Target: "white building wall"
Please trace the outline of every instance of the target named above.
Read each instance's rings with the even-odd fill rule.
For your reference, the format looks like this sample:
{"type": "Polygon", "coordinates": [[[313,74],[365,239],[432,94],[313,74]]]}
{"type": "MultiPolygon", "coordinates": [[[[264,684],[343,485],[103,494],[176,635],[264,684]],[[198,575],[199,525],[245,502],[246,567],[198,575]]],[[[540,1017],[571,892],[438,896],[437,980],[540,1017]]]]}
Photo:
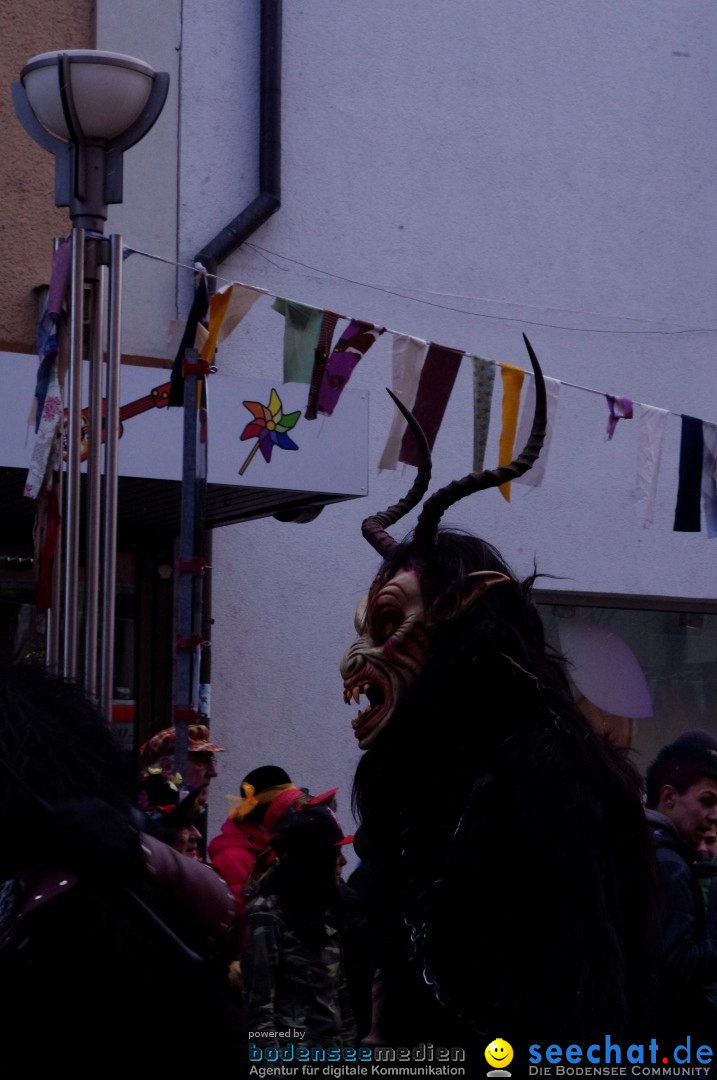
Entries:
{"type": "MultiPolygon", "coordinates": [[[[582,6],[567,0],[476,0],[472,2],[290,0],[283,5],[283,207],[220,271],[287,296],[482,355],[527,366],[520,332],[529,334],[548,376],[716,421],[714,262],[717,7],[702,0],[609,0],[582,6]]],[[[328,508],[311,525],[284,525],[270,519],[223,529],[214,535],[213,726],[232,752],[224,754],[219,789],[237,791],[242,774],[258,764],[286,764],[295,779],[318,790],[341,783],[344,818],[356,750],[336,664],[352,637],[352,611],[377,567],[378,557],[360,537],[360,520],[402,494],[413,471],[376,474],[389,421],[390,337],[386,334],[357,368],[351,385],[371,392],[371,490],[368,498],[328,508]]],[[[669,420],[655,525],[646,530],[637,522],[630,497],[635,475],[636,423],[622,422],[612,442],[603,441],[608,409],[603,399],[563,388],[547,477],[535,493],[515,488],[510,506],[494,491],[461,503],[449,520],[492,540],[521,575],[538,569],[562,578],[549,587],[644,595],[715,597],[715,550],[704,535],[672,533],[680,421],[669,420]]],[[[183,1],[178,254],[187,262],[255,194],[258,24],[254,0],[183,1]]],[[[282,320],[262,300],[220,353],[220,369],[280,378],[282,320]]],[[[435,449],[434,482],[442,484],[471,467],[471,372],[464,360],[435,449]]],[[[215,795],[215,819],[225,811],[215,795]]],[[[221,371],[210,389],[221,392],[221,371]]]]}

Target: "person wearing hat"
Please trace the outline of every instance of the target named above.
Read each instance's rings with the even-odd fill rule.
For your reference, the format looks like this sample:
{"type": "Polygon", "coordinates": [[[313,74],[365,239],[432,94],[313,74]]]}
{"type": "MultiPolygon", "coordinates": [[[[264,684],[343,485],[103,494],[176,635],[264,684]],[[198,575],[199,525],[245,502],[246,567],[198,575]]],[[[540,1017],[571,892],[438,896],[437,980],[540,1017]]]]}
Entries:
{"type": "MultiPolygon", "coordinates": [[[[269,849],[269,835],[264,820],[274,801],[279,800],[278,806],[284,813],[304,795],[281,766],[267,765],[251,770],[245,777],[241,785],[243,795],[232,808],[218,835],[210,841],[208,852],[211,863],[231,889],[236,901],[238,912],[243,913],[246,900],[243,891],[259,857],[269,849]]],[[[270,817],[270,828],[274,826],[279,816],[276,807],[270,817]]]]}
{"type": "MultiPolygon", "coordinates": [[[[209,728],[203,724],[189,724],[188,729],[188,750],[186,774],[182,779],[184,788],[198,791],[198,803],[201,807],[207,803],[210,782],[217,774],[214,753],[223,752],[225,748],[217,745],[210,739],[209,728]]],[[[139,754],[143,779],[147,776],[151,768],[159,768],[163,776],[170,781],[174,778],[175,727],[169,727],[158,732],[140,747],[139,754]]]]}
{"type": "Polygon", "coordinates": [[[294,1040],[293,1029],[303,1030],[302,1043],[308,1046],[352,1046],[358,1038],[346,976],[341,931],[340,875],[345,861],[342,847],[353,839],[345,836],[331,812],[324,807],[303,805],[298,811],[284,815],[269,839],[278,857],[272,873],[268,874],[246,908],[247,946],[243,959],[245,1018],[249,1032],[261,1032],[260,1047],[278,1047],[294,1040]]]}
{"type": "Polygon", "coordinates": [[[327,804],[336,794],[336,788],[314,798],[294,784],[285,770],[278,766],[266,765],[252,770],[243,780],[241,786],[243,794],[231,810],[218,835],[211,840],[208,850],[211,863],[231,888],[240,914],[244,911],[247,899],[245,889],[259,860],[271,860],[274,856],[270,849],[270,836],[284,816],[305,805],[327,804]]]}
{"type": "Polygon", "coordinates": [[[202,861],[200,846],[202,835],[197,825],[198,817],[201,812],[198,807],[199,789],[187,791],[179,788],[173,781],[167,779],[158,771],[150,770],[149,774],[140,781],[137,805],[144,815],[146,833],[161,841],[187,857],[202,861]]]}

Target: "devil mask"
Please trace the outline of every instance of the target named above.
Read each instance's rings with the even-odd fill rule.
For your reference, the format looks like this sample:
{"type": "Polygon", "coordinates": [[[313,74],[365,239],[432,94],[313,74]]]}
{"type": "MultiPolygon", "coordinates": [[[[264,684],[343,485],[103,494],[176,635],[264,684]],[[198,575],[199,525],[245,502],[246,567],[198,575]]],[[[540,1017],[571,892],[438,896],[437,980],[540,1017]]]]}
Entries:
{"type": "Polygon", "coordinates": [[[345,702],[360,705],[363,694],[368,703],[351,722],[361,750],[367,748],[386,725],[400,698],[424,667],[438,627],[467,613],[491,587],[510,581],[505,565],[489,545],[482,545],[485,567],[464,573],[446,563],[446,555],[439,543],[439,521],[447,509],[465,496],[514,480],[532,467],[538,456],[545,436],[546,418],[546,392],[541,369],[528,339],[524,337],[536,380],[536,404],[531,434],[521,454],[509,465],[478,473],[472,472],[434,493],[425,503],[409,544],[399,544],[386,530],[422,501],[430,482],[431,461],[426,439],[416,420],[394,395],[390,394],[410,425],[419,447],[419,469],[412,488],[399,503],[364,520],[362,528],[363,535],[384,558],[383,566],[357,610],[355,624],[359,637],[347,650],[341,662],[345,702]]]}

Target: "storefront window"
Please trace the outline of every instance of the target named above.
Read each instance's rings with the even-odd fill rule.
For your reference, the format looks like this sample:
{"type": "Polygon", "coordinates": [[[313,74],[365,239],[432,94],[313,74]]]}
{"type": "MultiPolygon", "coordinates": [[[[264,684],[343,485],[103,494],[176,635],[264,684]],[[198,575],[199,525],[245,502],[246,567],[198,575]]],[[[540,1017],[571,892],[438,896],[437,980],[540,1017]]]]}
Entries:
{"type": "Polygon", "coordinates": [[[675,602],[674,608],[662,601],[659,609],[650,608],[650,599],[604,598],[604,606],[595,605],[596,596],[550,594],[537,596],[549,642],[577,664],[572,673],[574,695],[595,726],[612,731],[616,741],[632,747],[634,763],[642,772],[663,746],[684,730],[702,728],[717,735],[717,606],[691,601],[675,602]],[[642,709],[639,671],[643,674],[651,706],[642,709]],[[603,641],[610,656],[602,663],[603,641]],[[634,658],[619,649],[622,641],[634,658]],[[594,636],[583,628],[600,628],[594,636]],[[629,702],[628,707],[620,707],[621,696],[629,702]],[[589,700],[603,696],[603,702],[589,700]]]}

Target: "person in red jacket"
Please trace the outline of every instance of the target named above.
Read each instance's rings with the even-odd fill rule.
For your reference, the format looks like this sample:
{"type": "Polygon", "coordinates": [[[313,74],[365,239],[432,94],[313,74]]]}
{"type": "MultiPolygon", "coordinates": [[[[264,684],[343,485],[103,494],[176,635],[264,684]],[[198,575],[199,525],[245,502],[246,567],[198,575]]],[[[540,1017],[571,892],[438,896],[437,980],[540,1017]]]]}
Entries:
{"type": "Polygon", "coordinates": [[[208,852],[211,863],[230,887],[234,895],[239,913],[243,912],[247,900],[242,891],[258,860],[269,849],[269,831],[265,826],[265,817],[273,801],[282,795],[287,809],[292,802],[301,798],[304,793],[294,785],[284,769],[273,765],[266,765],[253,770],[246,775],[241,785],[243,796],[231,810],[218,835],[213,838],[209,845],[208,852]]]}
{"type": "Polygon", "coordinates": [[[329,805],[336,792],[336,788],[314,797],[293,783],[284,769],[272,764],[253,769],[242,781],[243,796],[231,810],[218,835],[209,844],[208,852],[211,863],[233,891],[239,915],[243,914],[248,898],[247,887],[259,864],[272,862],[275,857],[270,848],[270,835],[285,815],[305,805],[329,805]]]}

